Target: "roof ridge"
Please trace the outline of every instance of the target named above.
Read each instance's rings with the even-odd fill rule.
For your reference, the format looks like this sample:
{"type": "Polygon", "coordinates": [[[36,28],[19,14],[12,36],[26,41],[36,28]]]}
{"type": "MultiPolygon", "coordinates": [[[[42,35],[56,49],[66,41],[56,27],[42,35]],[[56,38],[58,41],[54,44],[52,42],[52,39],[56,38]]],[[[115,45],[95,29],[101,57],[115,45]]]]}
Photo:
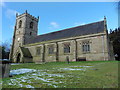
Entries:
{"type": "Polygon", "coordinates": [[[45,34],[37,35],[37,37],[40,36],[47,35],[53,33],[55,33],[63,31],[74,28],[81,27],[88,25],[89,25],[97,23],[105,21],[103,20],[99,21],[91,23],[90,23],[83,25],[76,26],[69,28],[64,29],[52,32],[46,33],[45,34]]]}

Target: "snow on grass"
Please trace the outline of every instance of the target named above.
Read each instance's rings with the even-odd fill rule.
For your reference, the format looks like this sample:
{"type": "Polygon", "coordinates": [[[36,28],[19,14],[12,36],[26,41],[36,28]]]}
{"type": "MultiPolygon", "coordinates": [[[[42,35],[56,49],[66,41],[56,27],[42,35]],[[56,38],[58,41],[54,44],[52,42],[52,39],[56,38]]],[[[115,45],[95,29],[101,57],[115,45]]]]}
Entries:
{"type": "Polygon", "coordinates": [[[37,70],[33,69],[28,69],[24,68],[22,69],[12,70],[10,71],[10,75],[15,75],[22,74],[30,72],[35,72],[37,70]]]}
{"type": "Polygon", "coordinates": [[[8,85],[15,85],[19,87],[20,87],[33,88],[34,88],[34,87],[28,84],[29,85],[24,85],[20,83],[24,81],[25,82],[27,80],[22,79],[22,76],[21,78],[11,79],[10,78],[10,83],[9,81],[8,85]]]}
{"type": "MultiPolygon", "coordinates": [[[[41,80],[43,83],[41,84],[46,84],[50,86],[53,86],[55,88],[60,87],[55,84],[63,83],[65,82],[60,81],[60,80],[56,82],[54,78],[55,77],[61,77],[59,78],[65,77],[65,76],[64,72],[63,74],[53,74],[47,73],[47,72],[43,70],[39,70],[31,69],[21,68],[23,69],[11,70],[10,73],[12,75],[17,75],[21,74],[28,73],[27,75],[23,75],[22,77],[13,79],[10,79],[9,85],[15,85],[19,87],[34,88],[34,86],[33,86],[35,81],[37,81],[41,80]],[[34,81],[34,82],[32,81],[33,79],[34,81]],[[26,85],[23,84],[26,83],[26,85]]],[[[75,71],[80,70],[84,71],[87,69],[85,68],[91,67],[93,66],[71,66],[67,68],[61,68],[56,70],[68,70],[66,71],[73,70],[77,70],[75,71]],[[77,68],[74,68],[75,67],[77,68]],[[82,68],[79,68],[80,67],[82,68]]],[[[50,70],[48,71],[52,71],[54,70],[50,70]]],[[[70,77],[72,77],[71,74],[70,77]]]]}
{"type": "Polygon", "coordinates": [[[52,84],[50,85],[54,84],[58,84],[58,83],[51,79],[45,79],[38,76],[33,75],[35,76],[28,75],[24,76],[23,76],[19,78],[14,79],[10,79],[9,85],[17,85],[19,87],[34,88],[32,85],[29,84],[34,83],[30,80],[34,79],[32,80],[42,80],[44,82],[49,85],[52,84]],[[29,85],[23,85],[22,82],[27,82],[25,83],[29,85]],[[52,80],[52,81],[51,82],[51,80],[52,80]],[[48,83],[46,83],[46,82],[47,82],[48,83]]]}
{"type": "Polygon", "coordinates": [[[94,66],[70,66],[70,68],[61,68],[59,69],[66,70],[80,70],[85,71],[87,69],[85,68],[92,67],[94,66]],[[75,68],[74,69],[74,67],[75,67],[75,68]],[[80,67],[80,68],[79,69],[79,67],[80,67]]]}
{"type": "Polygon", "coordinates": [[[10,83],[9,81],[8,85],[15,85],[19,87],[34,88],[33,86],[29,85],[30,84],[28,83],[33,83],[28,79],[30,78],[26,75],[27,76],[23,76],[19,78],[11,79],[10,78],[10,83]],[[23,85],[22,82],[26,82],[28,85],[23,85]]]}
{"type": "Polygon", "coordinates": [[[64,77],[64,75],[56,74],[47,74],[47,73],[44,75],[48,75],[50,77],[54,77],[55,76],[60,77],[64,77]]]}
{"type": "Polygon", "coordinates": [[[0,80],[0,87],[2,84],[2,80],[0,80]]]}
{"type": "Polygon", "coordinates": [[[29,84],[35,83],[30,80],[38,80],[36,81],[40,80],[47,84],[48,85],[50,85],[54,87],[58,87],[57,86],[53,84],[57,84],[60,82],[55,82],[54,77],[65,77],[63,75],[57,74],[49,74],[45,72],[40,71],[42,70],[28,69],[24,69],[26,68],[22,69],[12,70],[9,72],[13,75],[16,75],[25,73],[29,73],[28,74],[21,77],[20,78],[10,79],[10,83],[9,81],[8,85],[15,85],[19,87],[33,88],[35,87],[29,84]],[[28,85],[23,85],[22,83],[26,83],[28,85]],[[30,73],[31,72],[33,73],[30,73]]]}
{"type": "Polygon", "coordinates": [[[55,77],[53,76],[60,77],[64,77],[64,75],[56,74],[49,74],[45,72],[41,72],[39,71],[36,73],[31,74],[34,75],[41,76],[45,76],[45,75],[49,77],[55,77]]]}
{"type": "Polygon", "coordinates": [[[84,68],[89,67],[94,67],[92,66],[70,66],[73,67],[86,67],[84,68]]]}
{"type": "Polygon", "coordinates": [[[11,65],[18,65],[22,63],[20,63],[11,63],[11,65]]]}
{"type": "Polygon", "coordinates": [[[66,70],[80,70],[85,71],[85,69],[79,69],[67,68],[61,68],[59,69],[66,70]]]}

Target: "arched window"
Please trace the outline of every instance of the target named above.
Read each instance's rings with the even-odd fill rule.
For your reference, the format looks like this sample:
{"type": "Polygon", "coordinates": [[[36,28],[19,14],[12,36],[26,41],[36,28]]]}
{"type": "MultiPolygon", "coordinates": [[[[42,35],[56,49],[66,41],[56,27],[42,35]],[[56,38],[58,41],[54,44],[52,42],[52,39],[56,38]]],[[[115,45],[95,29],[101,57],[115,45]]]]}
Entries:
{"type": "Polygon", "coordinates": [[[54,46],[52,45],[50,45],[48,49],[48,53],[50,54],[54,54],[54,46]]]}
{"type": "Polygon", "coordinates": [[[84,53],[89,52],[90,52],[90,42],[89,41],[87,42],[83,42],[82,47],[82,49],[84,53]]]}
{"type": "Polygon", "coordinates": [[[22,21],[20,19],[19,24],[19,28],[23,27],[22,26],[22,21]]]}
{"type": "Polygon", "coordinates": [[[70,53],[70,43],[65,43],[64,46],[64,53],[70,53]]]}
{"type": "Polygon", "coordinates": [[[30,22],[30,28],[34,29],[33,28],[33,22],[30,22]]]}

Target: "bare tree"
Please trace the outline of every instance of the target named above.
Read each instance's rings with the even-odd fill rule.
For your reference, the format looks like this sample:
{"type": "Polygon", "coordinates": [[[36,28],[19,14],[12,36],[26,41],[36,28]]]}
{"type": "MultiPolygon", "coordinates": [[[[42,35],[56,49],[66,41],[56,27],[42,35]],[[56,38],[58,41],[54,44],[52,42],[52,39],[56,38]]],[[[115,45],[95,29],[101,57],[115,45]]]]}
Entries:
{"type": "Polygon", "coordinates": [[[8,59],[9,57],[10,49],[10,45],[8,41],[3,42],[0,46],[0,59],[8,59]]]}

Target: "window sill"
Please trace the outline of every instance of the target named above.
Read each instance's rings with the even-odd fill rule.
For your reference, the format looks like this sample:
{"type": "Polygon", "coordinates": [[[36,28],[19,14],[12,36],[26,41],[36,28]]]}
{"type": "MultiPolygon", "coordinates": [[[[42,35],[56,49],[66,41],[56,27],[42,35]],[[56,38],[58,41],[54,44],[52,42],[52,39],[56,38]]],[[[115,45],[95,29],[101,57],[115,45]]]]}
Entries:
{"type": "Polygon", "coordinates": [[[90,51],[88,52],[83,52],[83,54],[87,54],[91,52],[90,51]]]}
{"type": "Polygon", "coordinates": [[[64,53],[64,55],[71,55],[71,53],[64,53]]]}
{"type": "Polygon", "coordinates": [[[56,54],[48,54],[48,56],[54,56],[56,54]]]}

